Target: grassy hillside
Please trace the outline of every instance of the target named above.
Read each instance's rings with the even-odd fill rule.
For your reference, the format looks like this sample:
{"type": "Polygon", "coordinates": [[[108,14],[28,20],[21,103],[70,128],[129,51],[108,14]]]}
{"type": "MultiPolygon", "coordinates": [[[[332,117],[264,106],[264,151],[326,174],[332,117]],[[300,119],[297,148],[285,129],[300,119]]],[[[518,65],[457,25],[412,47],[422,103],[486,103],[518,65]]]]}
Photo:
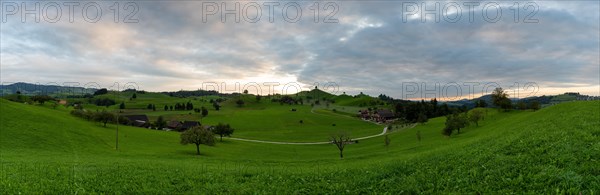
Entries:
{"type": "MultiPolygon", "coordinates": [[[[470,126],[449,138],[440,135],[445,118],[433,118],[426,124],[389,134],[392,143],[386,150],[381,136],[347,146],[344,160],[339,159],[334,145],[279,145],[226,140],[213,147],[201,146],[201,156],[194,155],[194,146],[180,146],[178,133],[119,126],[119,150],[115,150],[115,125],[105,128],[98,124],[72,117],[65,108],[52,109],[46,106],[26,105],[0,100],[0,194],[29,193],[233,193],[368,193],[434,193],[438,192],[473,193],[495,192],[504,193],[551,193],[562,192],[590,194],[598,192],[600,169],[597,162],[600,157],[600,119],[600,102],[574,102],[555,105],[536,112],[526,111],[499,113],[490,109],[480,127],[470,126]],[[415,137],[417,131],[421,131],[422,139],[419,143],[415,137]]],[[[249,117],[245,112],[240,111],[238,116],[249,117]]],[[[309,138],[314,132],[308,132],[302,136],[309,138]]]]}

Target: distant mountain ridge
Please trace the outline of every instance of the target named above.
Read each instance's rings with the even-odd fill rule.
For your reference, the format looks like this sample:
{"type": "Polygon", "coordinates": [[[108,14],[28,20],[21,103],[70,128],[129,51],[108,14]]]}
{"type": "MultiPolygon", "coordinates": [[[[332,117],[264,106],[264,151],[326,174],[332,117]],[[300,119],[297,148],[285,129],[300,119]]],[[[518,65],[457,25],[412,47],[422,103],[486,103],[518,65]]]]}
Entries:
{"type": "MultiPolygon", "coordinates": [[[[5,85],[0,85],[0,96],[14,94],[18,92],[24,95],[77,95],[94,94],[98,89],[94,88],[74,87],[54,85],[50,85],[34,84],[21,82],[5,85]]],[[[354,96],[343,93],[339,95],[329,93],[319,89],[313,89],[308,91],[302,91],[295,94],[290,94],[290,96],[302,97],[309,99],[323,100],[327,99],[348,106],[362,106],[383,105],[383,102],[390,102],[407,101],[409,100],[395,99],[382,94],[378,97],[373,97],[362,93],[354,96]]],[[[588,100],[600,100],[600,97],[596,96],[583,95],[576,92],[567,92],[567,93],[556,95],[547,95],[522,98],[510,98],[515,103],[521,101],[528,103],[532,101],[537,101],[542,104],[553,104],[567,101],[588,100]]],[[[446,103],[450,106],[465,106],[469,108],[475,107],[475,101],[484,100],[488,106],[493,105],[492,96],[489,94],[477,98],[452,101],[439,101],[446,103]]],[[[156,92],[176,96],[191,96],[214,95],[222,95],[227,96],[236,94],[225,94],[215,91],[207,91],[203,90],[191,91],[182,91],[172,92],[156,92]]]]}
{"type": "Polygon", "coordinates": [[[41,95],[56,94],[77,95],[92,94],[99,89],[94,88],[74,87],[54,85],[30,84],[32,83],[17,82],[19,83],[15,83],[6,85],[0,85],[0,95],[4,96],[5,95],[15,94],[15,93],[19,92],[24,95],[41,95]]]}

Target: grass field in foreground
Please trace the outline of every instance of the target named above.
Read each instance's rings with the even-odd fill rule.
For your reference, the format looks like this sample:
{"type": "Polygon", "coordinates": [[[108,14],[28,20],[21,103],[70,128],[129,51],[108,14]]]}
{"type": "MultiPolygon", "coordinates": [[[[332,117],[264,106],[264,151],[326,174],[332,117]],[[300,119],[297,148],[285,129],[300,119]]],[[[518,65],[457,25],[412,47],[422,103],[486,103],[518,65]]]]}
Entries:
{"type": "Polygon", "coordinates": [[[347,147],[344,160],[340,160],[333,145],[316,145],[308,146],[263,144],[227,140],[213,147],[201,146],[201,156],[194,155],[194,146],[180,146],[177,133],[120,126],[119,137],[120,149],[114,151],[115,126],[104,128],[97,124],[72,117],[64,110],[16,103],[0,100],[0,194],[27,193],[234,193],[375,193],[454,192],[547,193],[564,192],[590,194],[599,192],[600,130],[600,102],[577,102],[560,104],[534,112],[529,111],[501,113],[491,110],[479,127],[470,126],[448,139],[440,134],[445,118],[436,118],[414,128],[390,134],[391,144],[386,150],[381,137],[365,140],[347,147]],[[416,131],[421,131],[423,139],[420,143],[416,140],[416,131]]]}

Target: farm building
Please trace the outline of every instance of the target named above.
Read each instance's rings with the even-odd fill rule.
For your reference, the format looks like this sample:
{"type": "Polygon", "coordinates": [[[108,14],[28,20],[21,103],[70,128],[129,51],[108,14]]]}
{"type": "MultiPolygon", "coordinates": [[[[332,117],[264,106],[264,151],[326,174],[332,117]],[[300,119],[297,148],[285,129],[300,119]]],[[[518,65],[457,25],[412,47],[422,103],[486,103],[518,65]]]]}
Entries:
{"type": "Polygon", "coordinates": [[[361,118],[365,120],[369,120],[371,118],[370,115],[369,111],[365,109],[366,110],[359,110],[358,112],[358,116],[361,118]]]}
{"type": "Polygon", "coordinates": [[[126,116],[123,117],[125,117],[130,121],[130,125],[138,127],[147,127],[150,125],[148,117],[145,115],[130,115],[126,116]]]}
{"type": "Polygon", "coordinates": [[[385,122],[394,118],[394,114],[389,110],[377,110],[374,115],[373,118],[378,122],[385,122]]]}
{"type": "Polygon", "coordinates": [[[179,121],[171,121],[167,123],[167,128],[171,130],[177,130],[181,128],[182,126],[181,122],[179,121]]]}
{"type": "Polygon", "coordinates": [[[183,124],[182,124],[180,129],[183,130],[187,130],[194,127],[199,126],[200,126],[200,123],[196,121],[184,121],[183,124]]]}

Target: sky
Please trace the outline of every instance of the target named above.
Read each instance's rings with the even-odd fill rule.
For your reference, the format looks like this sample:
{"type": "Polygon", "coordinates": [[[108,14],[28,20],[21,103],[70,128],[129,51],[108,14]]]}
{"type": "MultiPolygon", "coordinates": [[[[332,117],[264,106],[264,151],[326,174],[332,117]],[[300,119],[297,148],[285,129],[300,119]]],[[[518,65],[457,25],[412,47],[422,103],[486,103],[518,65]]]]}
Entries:
{"type": "Polygon", "coordinates": [[[385,94],[396,98],[409,99],[429,98],[456,99],[482,96],[498,86],[507,89],[513,97],[579,92],[591,95],[600,95],[600,6],[598,1],[499,1],[479,2],[478,6],[468,1],[211,1],[141,1],[130,3],[119,1],[84,1],[76,5],[61,1],[46,1],[34,2],[2,1],[0,32],[0,81],[4,84],[19,82],[68,85],[111,87],[117,82],[120,89],[129,86],[148,91],[168,91],[206,89],[215,89],[222,92],[240,92],[247,88],[250,93],[293,93],[318,87],[332,93],[357,94],[361,92],[372,95],[385,94]]]}

